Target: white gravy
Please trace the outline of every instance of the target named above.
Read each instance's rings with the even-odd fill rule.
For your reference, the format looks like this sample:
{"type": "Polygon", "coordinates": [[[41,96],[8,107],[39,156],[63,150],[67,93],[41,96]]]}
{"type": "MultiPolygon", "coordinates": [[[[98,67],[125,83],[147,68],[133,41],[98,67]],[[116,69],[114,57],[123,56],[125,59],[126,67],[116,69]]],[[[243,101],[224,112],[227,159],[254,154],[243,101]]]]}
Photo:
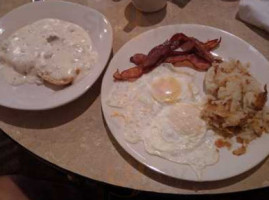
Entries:
{"type": "Polygon", "coordinates": [[[80,76],[91,69],[97,60],[97,53],[92,48],[92,42],[88,33],[81,27],[75,24],[57,19],[46,18],[25,26],[15,32],[6,40],[0,44],[0,69],[0,73],[11,85],[18,85],[26,83],[31,83],[42,84],[42,80],[38,74],[44,73],[48,75],[53,79],[58,80],[64,79],[70,77],[76,78],[80,73],[80,76]]]}

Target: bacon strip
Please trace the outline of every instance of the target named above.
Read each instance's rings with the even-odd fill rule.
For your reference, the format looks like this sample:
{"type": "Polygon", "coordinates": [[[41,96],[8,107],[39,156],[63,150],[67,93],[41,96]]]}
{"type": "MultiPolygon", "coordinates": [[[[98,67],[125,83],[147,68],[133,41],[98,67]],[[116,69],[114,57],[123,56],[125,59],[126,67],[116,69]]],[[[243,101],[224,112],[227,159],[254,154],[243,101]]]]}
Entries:
{"type": "Polygon", "coordinates": [[[138,53],[136,54],[130,58],[130,62],[135,63],[133,64],[139,65],[143,64],[143,63],[146,59],[147,55],[140,53],[138,53]]]}
{"type": "Polygon", "coordinates": [[[128,80],[134,80],[142,76],[143,74],[143,68],[140,66],[137,66],[133,67],[123,71],[120,73],[118,69],[113,75],[114,79],[117,80],[123,80],[121,81],[128,80]]]}
{"type": "Polygon", "coordinates": [[[186,55],[191,53],[193,51],[189,50],[191,51],[172,51],[169,56],[173,56],[186,55]]]}
{"type": "Polygon", "coordinates": [[[171,50],[174,50],[178,48],[184,43],[190,40],[189,37],[182,33],[177,33],[175,34],[171,37],[169,41],[171,48],[171,50]]]}
{"type": "MultiPolygon", "coordinates": [[[[185,55],[193,52],[193,51],[195,47],[195,43],[191,40],[188,41],[184,43],[180,46],[183,51],[173,51],[171,52],[170,56],[185,55]]],[[[201,43],[203,42],[197,41],[201,44],[198,46],[202,45],[202,49],[203,48],[208,51],[215,49],[220,43],[221,41],[221,37],[220,39],[216,39],[207,41],[206,43],[201,43]]]]}
{"type": "Polygon", "coordinates": [[[171,51],[169,44],[170,43],[164,42],[166,43],[157,46],[152,49],[148,54],[143,61],[141,60],[138,61],[143,63],[138,66],[122,71],[121,73],[117,70],[114,74],[113,76],[115,80],[133,80],[139,78],[143,73],[147,73],[148,72],[155,67],[157,63],[159,64],[168,56],[171,51]]]}
{"type": "Polygon", "coordinates": [[[155,66],[156,64],[157,63],[164,60],[169,55],[171,51],[170,47],[170,43],[166,42],[153,48],[148,54],[144,62],[143,63],[142,67],[145,68],[150,68],[155,66]]]}
{"type": "Polygon", "coordinates": [[[175,64],[179,62],[188,61],[194,66],[192,67],[200,71],[204,71],[208,70],[208,69],[211,65],[212,64],[202,58],[194,54],[189,54],[187,55],[181,55],[172,57],[168,57],[165,61],[165,62],[175,64]]]}
{"type": "Polygon", "coordinates": [[[197,55],[198,55],[206,60],[211,63],[214,61],[214,58],[210,52],[206,50],[206,49],[199,40],[195,39],[196,38],[191,38],[191,39],[194,43],[194,47],[197,55]]]}
{"type": "Polygon", "coordinates": [[[186,42],[181,45],[180,48],[184,51],[189,52],[194,50],[195,46],[195,45],[194,41],[190,40],[186,42]]]}
{"type": "Polygon", "coordinates": [[[138,78],[144,74],[150,71],[157,66],[163,62],[172,63],[181,63],[186,61],[191,64],[193,68],[200,71],[204,71],[208,69],[214,61],[221,61],[214,57],[209,51],[217,47],[221,43],[221,38],[219,39],[210,40],[204,43],[192,37],[189,37],[182,33],[176,33],[167,41],[153,48],[147,55],[139,53],[131,57],[130,60],[132,63],[136,64],[136,66],[126,70],[122,71],[121,73],[117,70],[113,76],[115,80],[126,80],[130,81],[138,78]],[[176,51],[180,46],[183,51],[176,51]]]}
{"type": "Polygon", "coordinates": [[[210,51],[214,49],[219,46],[220,42],[221,42],[221,38],[219,39],[210,40],[205,43],[203,43],[204,48],[208,51],[210,51]]]}

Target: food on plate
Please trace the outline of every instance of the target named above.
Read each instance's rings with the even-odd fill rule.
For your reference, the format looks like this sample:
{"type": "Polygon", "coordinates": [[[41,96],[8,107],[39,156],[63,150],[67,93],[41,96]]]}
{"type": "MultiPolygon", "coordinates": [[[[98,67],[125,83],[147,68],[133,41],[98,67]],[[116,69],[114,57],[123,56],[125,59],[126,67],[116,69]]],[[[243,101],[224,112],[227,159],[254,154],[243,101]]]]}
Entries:
{"type": "Polygon", "coordinates": [[[228,141],[222,138],[220,138],[215,141],[215,145],[219,148],[227,147],[229,150],[231,148],[232,144],[228,141]]]}
{"type": "Polygon", "coordinates": [[[174,63],[176,67],[177,66],[188,66],[192,67],[193,66],[197,66],[197,70],[202,71],[204,71],[208,69],[211,65],[210,63],[200,57],[195,55],[196,54],[187,54],[189,55],[176,56],[172,57],[168,57],[165,61],[169,63],[174,63]]]}
{"type": "Polygon", "coordinates": [[[114,79],[120,81],[132,81],[140,77],[144,74],[147,73],[162,63],[171,63],[176,65],[174,66],[188,66],[200,71],[205,71],[211,66],[213,62],[221,62],[221,59],[212,55],[210,51],[217,47],[220,43],[222,39],[216,39],[210,40],[204,43],[193,37],[189,37],[182,33],[175,33],[170,39],[159,45],[153,48],[147,55],[139,53],[134,55],[130,59],[136,66],[130,68],[121,72],[120,73],[118,69],[113,75],[114,79]],[[178,47],[182,49],[182,51],[177,51],[178,47]]]}
{"type": "Polygon", "coordinates": [[[202,113],[202,117],[215,132],[226,138],[237,137],[237,142],[241,144],[239,148],[233,151],[233,154],[237,155],[241,155],[246,152],[246,148],[249,142],[265,133],[269,133],[269,110],[266,106],[267,96],[267,85],[262,86],[248,71],[248,66],[243,65],[239,60],[233,60],[232,61],[214,65],[207,71],[204,82],[205,88],[208,98],[202,113]]]}
{"type": "Polygon", "coordinates": [[[88,33],[81,27],[75,24],[58,19],[46,18],[25,26],[16,31],[12,34],[4,41],[0,42],[0,59],[2,66],[1,70],[3,76],[7,79],[10,84],[15,85],[26,83],[34,83],[41,84],[45,81],[55,85],[67,85],[72,83],[76,79],[85,75],[94,65],[97,59],[97,54],[92,48],[92,42],[88,33]]]}
{"type": "Polygon", "coordinates": [[[201,113],[201,109],[198,104],[186,103],[178,103],[163,109],[158,113],[144,133],[144,144],[147,152],[181,164],[187,164],[191,166],[197,174],[199,179],[201,178],[203,169],[208,166],[215,164],[219,160],[219,155],[214,144],[214,138],[213,134],[208,133],[205,121],[201,119],[200,115],[201,113]]]}
{"type": "Polygon", "coordinates": [[[109,95],[108,96],[107,103],[112,110],[111,115],[124,134],[125,139],[131,143],[143,142],[146,150],[149,154],[156,155],[168,160],[183,164],[189,164],[201,178],[202,169],[217,162],[219,155],[214,143],[215,139],[213,132],[209,132],[205,122],[200,118],[202,107],[202,98],[199,90],[194,81],[195,77],[183,68],[175,68],[169,63],[165,63],[132,82],[128,81],[123,81],[115,82],[109,95]]]}

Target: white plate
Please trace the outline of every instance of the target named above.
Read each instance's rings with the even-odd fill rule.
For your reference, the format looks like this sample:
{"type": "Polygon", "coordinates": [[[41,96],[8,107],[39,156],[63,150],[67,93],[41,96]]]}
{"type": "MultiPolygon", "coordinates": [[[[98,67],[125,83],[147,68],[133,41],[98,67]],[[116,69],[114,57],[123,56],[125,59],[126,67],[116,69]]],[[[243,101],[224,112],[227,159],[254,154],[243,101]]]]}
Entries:
{"type": "MultiPolygon", "coordinates": [[[[122,70],[134,65],[129,62],[129,57],[136,53],[146,53],[155,46],[163,42],[177,32],[182,32],[190,36],[194,36],[202,41],[222,37],[221,45],[214,52],[225,59],[234,58],[241,60],[243,62],[250,62],[251,66],[250,72],[262,83],[269,85],[269,63],[255,48],[241,39],[229,33],[222,30],[206,26],[198,25],[171,25],[169,26],[161,27],[144,33],[126,43],[117,53],[113,58],[109,66],[103,79],[101,96],[103,112],[107,123],[112,133],[121,146],[131,155],[136,159],[148,167],[156,171],[169,176],[186,180],[201,181],[209,181],[225,179],[242,173],[250,169],[259,163],[267,157],[269,153],[269,134],[266,134],[251,143],[246,154],[238,157],[225,149],[221,149],[220,154],[220,159],[218,163],[204,169],[202,178],[199,180],[192,169],[187,165],[178,164],[150,154],[146,153],[144,146],[141,142],[137,144],[131,144],[125,141],[124,137],[122,132],[111,118],[111,113],[112,109],[105,103],[109,92],[114,84],[112,75],[118,67],[121,71],[122,70]]],[[[204,73],[201,72],[199,80],[200,82],[200,90],[202,90],[202,84],[204,73]]]]}
{"type": "Polygon", "coordinates": [[[64,89],[56,91],[42,85],[38,86],[33,84],[26,84],[14,87],[3,80],[0,80],[0,94],[2,94],[0,100],[0,105],[16,109],[33,110],[41,110],[53,108],[67,103],[78,97],[88,90],[97,79],[103,70],[109,58],[112,46],[112,29],[110,24],[106,18],[100,13],[94,9],[77,4],[59,1],[48,2],[38,2],[26,4],[12,11],[0,19],[0,40],[2,40],[21,27],[43,18],[56,18],[71,22],[79,25],[85,29],[89,33],[91,38],[92,38],[94,50],[98,52],[98,61],[92,70],[83,79],[64,89]]]}

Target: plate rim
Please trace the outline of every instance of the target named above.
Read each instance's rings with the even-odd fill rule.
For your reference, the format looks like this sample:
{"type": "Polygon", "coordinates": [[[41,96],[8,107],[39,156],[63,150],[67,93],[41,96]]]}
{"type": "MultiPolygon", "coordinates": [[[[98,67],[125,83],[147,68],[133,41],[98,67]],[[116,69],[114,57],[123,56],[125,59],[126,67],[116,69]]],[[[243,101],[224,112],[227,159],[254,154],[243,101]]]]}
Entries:
{"type": "MultiPolygon", "coordinates": [[[[17,11],[22,10],[29,6],[35,6],[32,4],[62,4],[74,6],[89,10],[89,12],[95,13],[93,14],[95,15],[99,15],[99,17],[105,20],[105,23],[108,29],[108,42],[109,40],[108,47],[108,52],[106,60],[103,65],[96,71],[96,75],[97,76],[93,77],[92,82],[85,87],[78,93],[71,98],[68,98],[59,102],[56,102],[52,105],[43,106],[29,107],[24,107],[17,104],[13,105],[8,103],[2,102],[0,102],[0,105],[7,108],[12,109],[30,111],[37,111],[48,110],[56,108],[67,104],[77,99],[87,92],[94,84],[98,79],[109,63],[112,50],[113,40],[113,29],[110,22],[105,15],[100,12],[97,10],[91,7],[72,2],[60,1],[38,1],[34,2],[29,2],[22,5],[16,8],[15,8],[8,12],[0,18],[0,24],[1,26],[1,22],[17,11]]],[[[84,77],[83,78],[87,78],[87,75],[84,77]]]]}
{"type": "MultiPolygon", "coordinates": [[[[158,173],[165,175],[165,176],[177,179],[186,181],[199,182],[209,182],[220,181],[239,176],[241,174],[246,172],[250,170],[261,163],[262,162],[269,156],[269,151],[267,152],[267,156],[266,156],[257,163],[251,165],[248,169],[243,171],[239,173],[231,174],[231,175],[216,179],[208,179],[204,180],[194,179],[189,179],[182,177],[177,177],[172,175],[149,164],[139,156],[135,152],[134,154],[135,150],[130,147],[131,143],[129,143],[123,139],[118,139],[120,138],[119,134],[113,133],[113,132],[110,128],[110,123],[112,123],[110,119],[108,119],[109,112],[108,114],[107,114],[104,108],[106,104],[105,100],[106,101],[104,92],[105,88],[104,81],[107,77],[108,76],[112,76],[112,74],[108,74],[108,68],[109,70],[111,64],[119,51],[123,49],[127,46],[129,42],[138,40],[139,37],[143,37],[145,34],[149,34],[153,32],[158,31],[158,29],[170,28],[174,27],[195,26],[195,27],[211,29],[211,30],[223,32],[223,33],[235,38],[246,45],[247,45],[253,49],[260,57],[262,59],[266,62],[269,63],[269,62],[262,53],[257,50],[257,49],[247,42],[239,37],[229,32],[222,29],[210,26],[190,23],[191,24],[174,24],[166,25],[154,28],[143,32],[132,38],[119,48],[117,52],[114,54],[112,59],[111,59],[109,64],[103,77],[101,88],[101,105],[103,114],[105,121],[106,124],[111,134],[116,141],[120,146],[122,148],[134,159],[138,162],[142,164],[152,170],[158,173]]],[[[169,162],[173,162],[171,161],[167,160],[169,162]]]]}

